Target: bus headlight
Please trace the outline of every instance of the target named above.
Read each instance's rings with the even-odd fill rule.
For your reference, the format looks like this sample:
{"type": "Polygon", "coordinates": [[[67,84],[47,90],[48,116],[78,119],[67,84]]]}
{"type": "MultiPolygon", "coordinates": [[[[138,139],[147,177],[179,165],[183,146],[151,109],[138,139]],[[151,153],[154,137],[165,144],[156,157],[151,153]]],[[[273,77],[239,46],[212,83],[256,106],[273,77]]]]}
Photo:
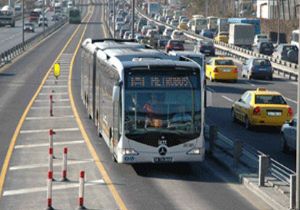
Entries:
{"type": "Polygon", "coordinates": [[[139,153],[135,150],[131,148],[125,148],[123,149],[122,150],[122,155],[138,155],[139,153]]]}
{"type": "Polygon", "coordinates": [[[201,153],[201,148],[194,148],[190,150],[187,152],[187,155],[200,155],[201,153]]]}

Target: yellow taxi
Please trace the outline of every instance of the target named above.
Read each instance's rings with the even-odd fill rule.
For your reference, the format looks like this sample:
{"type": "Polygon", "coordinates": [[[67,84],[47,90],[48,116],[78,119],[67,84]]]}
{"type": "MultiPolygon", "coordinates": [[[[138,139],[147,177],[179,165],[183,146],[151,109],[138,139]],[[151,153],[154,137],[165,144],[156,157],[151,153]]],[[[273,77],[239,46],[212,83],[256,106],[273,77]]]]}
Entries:
{"type": "Polygon", "coordinates": [[[221,42],[228,43],[229,37],[229,33],[227,32],[219,32],[215,38],[215,41],[221,42]]]}
{"type": "Polygon", "coordinates": [[[206,77],[210,79],[210,81],[221,80],[230,80],[234,82],[237,82],[238,76],[238,69],[237,67],[231,59],[227,58],[220,57],[216,57],[209,60],[206,65],[206,77]]]}
{"type": "Polygon", "coordinates": [[[243,122],[246,128],[249,129],[254,126],[274,126],[279,127],[283,125],[286,121],[290,121],[293,116],[293,111],[291,107],[287,103],[282,95],[278,92],[268,90],[264,88],[258,88],[255,90],[251,90],[247,91],[242,95],[240,99],[235,102],[232,106],[231,113],[232,119],[235,123],[236,120],[243,122]]]}
{"type": "Polygon", "coordinates": [[[188,26],[187,23],[181,22],[183,23],[181,23],[176,27],[180,30],[188,30],[188,26]]]}

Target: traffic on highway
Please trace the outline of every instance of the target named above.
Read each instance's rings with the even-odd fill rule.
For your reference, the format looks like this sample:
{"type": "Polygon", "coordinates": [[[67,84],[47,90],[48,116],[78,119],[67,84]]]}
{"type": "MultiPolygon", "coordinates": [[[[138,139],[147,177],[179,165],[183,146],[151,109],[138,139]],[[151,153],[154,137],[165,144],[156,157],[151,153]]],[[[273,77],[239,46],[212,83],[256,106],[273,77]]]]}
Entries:
{"type": "Polygon", "coordinates": [[[0,0],[0,135],[1,139],[0,156],[0,209],[86,209],[183,209],[233,210],[238,209],[300,209],[297,160],[297,97],[299,30],[295,28],[284,28],[285,32],[271,26],[275,18],[286,27],[291,25],[285,14],[287,6],[293,6],[290,0],[282,4],[282,18],[274,11],[271,17],[267,17],[269,7],[275,9],[268,3],[238,0],[233,8],[226,2],[219,0],[208,1],[184,0],[58,0],[25,2],[0,0]]]}

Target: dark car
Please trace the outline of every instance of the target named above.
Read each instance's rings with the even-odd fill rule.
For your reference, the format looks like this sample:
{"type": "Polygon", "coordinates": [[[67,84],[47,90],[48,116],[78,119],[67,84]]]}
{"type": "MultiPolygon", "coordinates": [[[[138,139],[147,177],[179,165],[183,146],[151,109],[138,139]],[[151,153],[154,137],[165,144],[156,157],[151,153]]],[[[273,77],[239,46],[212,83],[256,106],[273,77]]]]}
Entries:
{"type": "Polygon", "coordinates": [[[273,42],[259,42],[257,46],[257,51],[258,53],[271,56],[272,55],[274,51],[274,47],[272,43],[273,42]]]}
{"type": "Polygon", "coordinates": [[[159,40],[158,41],[158,48],[165,48],[168,42],[171,38],[170,36],[162,36],[164,35],[160,36],[159,40]]]}
{"type": "Polygon", "coordinates": [[[175,40],[171,39],[173,40],[169,40],[165,48],[166,50],[166,52],[168,52],[172,50],[183,51],[184,51],[184,48],[183,41],[179,40],[175,40]]]}
{"type": "Polygon", "coordinates": [[[210,30],[206,29],[204,31],[203,29],[200,33],[201,36],[206,37],[212,39],[214,38],[214,32],[210,30]]]}
{"type": "Polygon", "coordinates": [[[199,52],[209,56],[215,56],[215,50],[214,43],[212,41],[204,40],[200,40],[196,46],[195,46],[194,50],[195,52],[199,52]]]}
{"type": "Polygon", "coordinates": [[[248,79],[257,78],[263,78],[271,80],[273,79],[273,69],[271,63],[268,59],[260,58],[249,58],[244,64],[243,62],[242,71],[242,77],[247,77],[248,79]]]}
{"type": "Polygon", "coordinates": [[[298,63],[298,47],[294,45],[286,44],[280,44],[276,49],[274,53],[273,52],[273,56],[282,60],[288,61],[289,62],[298,63]]]}

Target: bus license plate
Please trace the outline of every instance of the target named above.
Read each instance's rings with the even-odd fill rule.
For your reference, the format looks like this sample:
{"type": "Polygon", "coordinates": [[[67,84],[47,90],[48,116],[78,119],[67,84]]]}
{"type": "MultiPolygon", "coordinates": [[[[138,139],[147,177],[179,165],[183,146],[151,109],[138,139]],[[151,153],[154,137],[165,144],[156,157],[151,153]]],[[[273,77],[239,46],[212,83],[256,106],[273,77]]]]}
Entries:
{"type": "Polygon", "coordinates": [[[156,163],[171,162],[172,162],[173,158],[172,160],[172,157],[154,157],[154,162],[156,163]]]}

